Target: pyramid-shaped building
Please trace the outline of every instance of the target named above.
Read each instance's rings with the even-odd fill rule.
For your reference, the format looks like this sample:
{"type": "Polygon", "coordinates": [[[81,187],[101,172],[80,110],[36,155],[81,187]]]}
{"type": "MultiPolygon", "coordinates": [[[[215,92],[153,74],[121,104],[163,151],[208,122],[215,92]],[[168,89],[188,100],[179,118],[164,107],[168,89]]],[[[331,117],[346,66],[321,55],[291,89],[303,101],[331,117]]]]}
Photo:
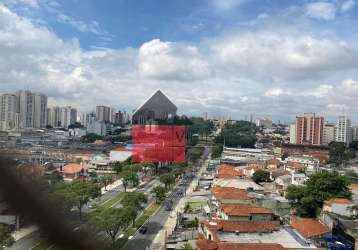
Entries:
{"type": "Polygon", "coordinates": [[[160,90],[158,90],[133,113],[132,118],[132,124],[149,124],[154,122],[159,119],[167,119],[176,115],[177,108],[169,98],[160,90]]]}

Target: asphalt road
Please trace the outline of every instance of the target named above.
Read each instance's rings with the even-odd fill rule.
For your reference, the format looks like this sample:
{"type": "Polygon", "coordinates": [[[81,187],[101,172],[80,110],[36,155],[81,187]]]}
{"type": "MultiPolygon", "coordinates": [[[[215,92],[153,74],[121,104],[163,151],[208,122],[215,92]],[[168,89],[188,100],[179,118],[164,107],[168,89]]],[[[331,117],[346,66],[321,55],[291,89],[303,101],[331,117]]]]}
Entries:
{"type": "Polygon", "coordinates": [[[42,239],[39,231],[37,231],[15,242],[11,247],[5,249],[8,250],[26,250],[30,249],[40,242],[42,239]]]}
{"type": "MultiPolygon", "coordinates": [[[[142,234],[138,232],[134,235],[132,239],[127,242],[123,249],[126,250],[144,250],[149,249],[155,237],[158,233],[163,227],[169,216],[171,211],[166,211],[165,206],[161,206],[157,213],[150,218],[146,225],[148,229],[146,233],[142,234]]],[[[173,208],[175,208],[182,196],[178,195],[172,191],[168,196],[173,202],[173,208]]],[[[204,159],[208,156],[210,151],[207,147],[203,153],[204,159]]],[[[190,182],[186,185],[189,186],[190,182]]],[[[174,190],[179,186],[177,185],[174,190]]]]}

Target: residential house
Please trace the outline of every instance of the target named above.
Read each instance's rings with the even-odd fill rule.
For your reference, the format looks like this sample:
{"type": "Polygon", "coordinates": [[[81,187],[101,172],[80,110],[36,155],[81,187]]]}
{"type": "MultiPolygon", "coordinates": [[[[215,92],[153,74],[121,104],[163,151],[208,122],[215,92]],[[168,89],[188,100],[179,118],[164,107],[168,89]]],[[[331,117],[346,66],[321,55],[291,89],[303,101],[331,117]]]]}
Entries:
{"type": "Polygon", "coordinates": [[[311,218],[292,218],[291,222],[290,224],[293,229],[301,235],[304,239],[309,240],[319,246],[322,246],[324,242],[322,238],[323,236],[331,231],[328,227],[319,221],[319,220],[311,218]]]}
{"type": "Polygon", "coordinates": [[[231,187],[239,189],[245,191],[250,191],[250,192],[254,191],[259,193],[263,193],[264,192],[264,188],[251,180],[247,179],[214,179],[213,186],[226,187],[231,187]]]}
{"type": "Polygon", "coordinates": [[[62,170],[63,177],[64,181],[72,181],[77,179],[81,177],[84,173],[84,169],[82,165],[73,163],[72,163],[65,165],[62,170]]]}
{"type": "Polygon", "coordinates": [[[220,165],[216,170],[216,178],[225,179],[232,179],[239,178],[244,176],[242,169],[237,168],[233,166],[224,164],[226,165],[220,165]]]}
{"type": "Polygon", "coordinates": [[[266,162],[266,167],[269,168],[277,169],[278,168],[281,166],[282,162],[276,158],[268,160],[266,162]]]}
{"type": "Polygon", "coordinates": [[[309,178],[303,173],[293,173],[291,176],[291,184],[296,185],[304,185],[306,181],[309,178]]]}
{"type": "Polygon", "coordinates": [[[274,216],[272,210],[268,208],[258,207],[251,206],[242,204],[223,204],[219,206],[219,214],[221,218],[225,220],[238,221],[272,221],[274,216]]]}
{"type": "Polygon", "coordinates": [[[324,201],[323,208],[321,209],[325,212],[337,214],[343,216],[350,217],[354,215],[356,211],[355,211],[353,202],[351,200],[344,198],[331,198],[331,199],[324,201]]]}

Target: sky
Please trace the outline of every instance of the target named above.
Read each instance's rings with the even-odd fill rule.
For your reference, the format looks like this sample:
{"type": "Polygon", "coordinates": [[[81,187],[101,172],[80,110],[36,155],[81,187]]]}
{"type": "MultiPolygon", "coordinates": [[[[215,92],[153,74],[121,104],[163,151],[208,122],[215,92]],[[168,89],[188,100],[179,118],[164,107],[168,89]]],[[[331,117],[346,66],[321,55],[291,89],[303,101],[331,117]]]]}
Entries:
{"type": "Polygon", "coordinates": [[[202,116],[205,111],[209,117],[224,117],[234,119],[241,119],[252,114],[256,117],[269,117],[276,121],[293,121],[295,116],[304,112],[315,112],[333,122],[338,115],[347,115],[358,124],[358,4],[357,0],[192,0],[57,0],[0,0],[0,93],[13,92],[20,89],[27,89],[48,94],[50,105],[70,105],[82,112],[93,110],[96,105],[107,105],[118,109],[132,111],[159,88],[177,105],[181,114],[202,116]]]}

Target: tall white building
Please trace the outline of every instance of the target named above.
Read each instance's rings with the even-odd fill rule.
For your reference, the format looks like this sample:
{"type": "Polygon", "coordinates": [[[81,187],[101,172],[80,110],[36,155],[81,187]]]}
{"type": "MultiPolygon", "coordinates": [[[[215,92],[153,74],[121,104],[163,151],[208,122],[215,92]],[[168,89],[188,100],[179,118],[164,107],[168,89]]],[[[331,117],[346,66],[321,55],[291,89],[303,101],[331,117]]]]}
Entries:
{"type": "Polygon", "coordinates": [[[289,129],[290,140],[290,144],[296,144],[296,125],[297,124],[294,123],[290,124],[289,129]]]}
{"type": "Polygon", "coordinates": [[[353,126],[352,129],[352,135],[353,133],[352,140],[354,141],[358,141],[358,126],[353,126]]]}
{"type": "Polygon", "coordinates": [[[77,110],[73,108],[70,106],[60,107],[60,123],[61,127],[66,128],[68,128],[68,126],[77,122],[77,110]]]}
{"type": "Polygon", "coordinates": [[[21,90],[16,93],[17,99],[17,111],[20,115],[20,128],[41,128],[46,127],[47,123],[47,96],[43,94],[39,93],[33,93],[29,91],[25,91],[21,90]]]}
{"type": "Polygon", "coordinates": [[[16,114],[17,104],[16,106],[17,100],[16,95],[14,94],[2,94],[4,95],[0,95],[0,130],[7,131],[15,128],[16,114]]]}
{"type": "Polygon", "coordinates": [[[323,126],[323,130],[322,143],[324,145],[328,145],[330,142],[335,141],[335,126],[336,125],[327,123],[323,126]]]}
{"type": "Polygon", "coordinates": [[[60,107],[56,106],[52,107],[51,106],[48,110],[48,125],[50,125],[52,127],[59,127],[61,123],[61,112],[60,107]]]}
{"type": "Polygon", "coordinates": [[[337,121],[336,128],[336,130],[335,141],[339,142],[343,142],[347,144],[348,146],[352,141],[352,133],[351,120],[349,119],[345,116],[340,116],[337,121]]]}

